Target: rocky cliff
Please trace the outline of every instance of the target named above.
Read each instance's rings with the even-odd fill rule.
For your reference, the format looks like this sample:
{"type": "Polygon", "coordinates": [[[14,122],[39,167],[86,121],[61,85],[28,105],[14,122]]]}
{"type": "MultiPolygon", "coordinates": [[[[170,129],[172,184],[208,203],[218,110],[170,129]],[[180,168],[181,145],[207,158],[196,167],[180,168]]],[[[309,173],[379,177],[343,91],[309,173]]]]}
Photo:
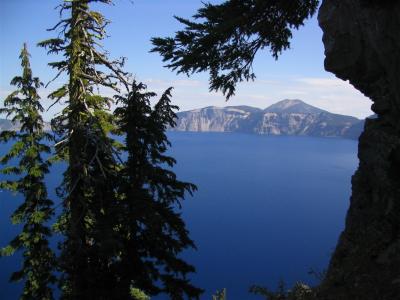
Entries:
{"type": "Polygon", "coordinates": [[[352,179],[352,195],[346,220],[346,224],[330,263],[326,278],[321,286],[318,299],[331,300],[400,300],[400,32],[400,1],[390,0],[383,1],[363,0],[324,0],[320,9],[318,19],[324,33],[323,40],[325,47],[325,68],[343,80],[347,80],[374,102],[372,108],[378,118],[366,120],[364,133],[360,136],[359,151],[360,166],[352,179]]]}
{"type": "Polygon", "coordinates": [[[353,117],[335,114],[326,111],[307,104],[300,100],[283,100],[263,110],[257,108],[246,106],[234,106],[222,108],[214,107],[209,107],[178,113],[177,126],[171,130],[181,131],[220,132],[233,132],[250,133],[270,135],[296,135],[330,137],[342,137],[357,138],[361,132],[361,127],[362,121],[353,117]]]}
{"type": "Polygon", "coordinates": [[[13,130],[14,128],[12,122],[6,119],[0,119],[0,132],[6,130],[13,130]]]}
{"type": "MultiPolygon", "coordinates": [[[[1,119],[0,117],[0,132],[6,130],[19,130],[21,126],[20,125],[19,123],[15,124],[14,124],[8,119],[1,119]]],[[[51,126],[50,123],[46,122],[44,122],[44,130],[49,131],[51,130],[51,126]]]]}

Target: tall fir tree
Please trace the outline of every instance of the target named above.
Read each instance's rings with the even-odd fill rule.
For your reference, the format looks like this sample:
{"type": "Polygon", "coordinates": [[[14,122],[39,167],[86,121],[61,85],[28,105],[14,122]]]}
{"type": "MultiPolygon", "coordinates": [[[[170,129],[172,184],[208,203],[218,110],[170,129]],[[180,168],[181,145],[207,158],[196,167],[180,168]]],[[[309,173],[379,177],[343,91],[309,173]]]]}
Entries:
{"type": "Polygon", "coordinates": [[[137,102],[137,115],[136,126],[146,132],[146,143],[136,144],[135,136],[130,140],[125,149],[141,165],[139,169],[124,165],[132,161],[124,162],[119,156],[121,150],[110,134],[115,130],[113,118],[108,109],[112,99],[99,95],[97,87],[107,87],[119,92],[120,85],[131,94],[131,87],[127,82],[127,74],[121,70],[124,61],[110,61],[99,45],[100,40],[105,37],[105,28],[108,23],[100,13],[89,9],[90,4],[96,2],[110,4],[112,0],[72,0],[60,5],[61,21],[51,29],[59,31],[59,37],[38,43],[47,48],[49,53],[62,54],[65,59],[49,64],[58,71],[56,78],[65,71],[69,76],[68,82],[50,95],[55,104],[63,100],[66,105],[61,114],[52,121],[52,126],[59,139],[56,145],[57,158],[68,161],[63,183],[58,190],[58,195],[62,198],[64,210],[58,221],[57,228],[66,237],[61,245],[60,263],[62,299],[132,299],[132,288],[137,288],[151,294],[166,292],[174,299],[183,299],[184,294],[192,298],[198,297],[200,290],[192,286],[186,276],[194,268],[177,257],[180,251],[193,245],[179,215],[172,208],[184,195],[185,191],[192,191],[195,186],[175,180],[174,173],[154,166],[162,163],[173,164],[173,159],[162,155],[166,148],[165,126],[172,123],[168,94],[154,112],[137,102]],[[141,174],[154,173],[149,177],[132,184],[128,181],[137,179],[141,174]],[[164,243],[163,248],[155,244],[157,240],[164,243]],[[159,280],[164,284],[161,288],[157,286],[159,280]],[[134,194],[128,194],[128,186],[134,194]],[[146,209],[140,212],[141,204],[146,209]],[[135,156],[142,153],[146,156],[135,156]],[[146,120],[142,125],[140,120],[146,120]],[[146,190],[145,185],[151,186],[146,190]]]}
{"type": "Polygon", "coordinates": [[[20,55],[23,72],[22,76],[15,76],[10,83],[18,88],[4,100],[4,108],[0,108],[0,113],[12,118],[12,123],[20,127],[20,131],[4,131],[0,133],[0,142],[12,144],[10,151],[0,159],[0,163],[7,166],[0,170],[2,174],[15,176],[15,178],[0,182],[0,187],[22,195],[24,199],[22,203],[12,215],[12,224],[22,224],[22,231],[12,240],[8,246],[2,249],[2,255],[10,255],[17,251],[22,251],[23,259],[22,269],[13,273],[11,277],[12,281],[24,281],[24,287],[20,299],[33,299],[48,300],[53,299],[51,284],[55,283],[54,269],[55,265],[55,256],[49,245],[51,231],[47,224],[53,215],[53,203],[48,197],[44,179],[45,175],[49,172],[50,163],[42,156],[50,153],[51,149],[45,140],[52,141],[52,136],[44,131],[44,124],[41,114],[43,110],[37,90],[42,84],[38,77],[33,77],[29,59],[29,54],[25,43],[20,55]]]}
{"type": "Polygon", "coordinates": [[[74,0],[63,2],[59,7],[61,19],[51,30],[59,30],[59,36],[42,42],[38,45],[48,49],[48,53],[62,54],[65,59],[49,64],[58,71],[56,77],[65,72],[68,76],[68,82],[49,95],[56,102],[65,101],[65,107],[60,115],[52,120],[52,127],[59,137],[56,149],[57,157],[68,162],[62,186],[58,190],[58,194],[63,200],[64,213],[59,217],[58,230],[66,237],[61,245],[60,268],[62,275],[60,285],[62,292],[62,299],[114,299],[117,278],[111,267],[117,255],[112,238],[114,232],[110,220],[113,216],[110,210],[114,201],[114,191],[113,180],[116,166],[111,139],[108,134],[112,126],[112,117],[108,110],[111,99],[98,94],[99,87],[107,87],[118,91],[118,82],[125,83],[125,75],[120,68],[124,61],[110,61],[100,45],[101,40],[106,36],[105,28],[109,22],[100,13],[89,9],[89,4],[96,3],[110,4],[112,0],[74,0]]]}
{"type": "Polygon", "coordinates": [[[183,221],[177,210],[186,193],[192,194],[196,186],[186,182],[179,181],[171,169],[176,161],[165,153],[170,145],[165,132],[168,126],[174,126],[176,116],[173,110],[178,108],[170,104],[171,88],[166,91],[152,110],[149,99],[156,94],[145,91],[145,85],[134,82],[130,92],[125,96],[116,96],[117,101],[120,105],[115,112],[120,131],[125,137],[124,150],[127,154],[127,159],[121,170],[119,193],[120,200],[119,227],[121,231],[122,245],[120,263],[124,280],[121,288],[125,290],[132,286],[137,287],[151,295],[155,295],[161,292],[169,295],[171,299],[198,299],[202,290],[193,286],[187,278],[187,274],[195,271],[194,267],[178,257],[179,253],[186,248],[194,247],[194,243],[189,237],[183,221]]]}

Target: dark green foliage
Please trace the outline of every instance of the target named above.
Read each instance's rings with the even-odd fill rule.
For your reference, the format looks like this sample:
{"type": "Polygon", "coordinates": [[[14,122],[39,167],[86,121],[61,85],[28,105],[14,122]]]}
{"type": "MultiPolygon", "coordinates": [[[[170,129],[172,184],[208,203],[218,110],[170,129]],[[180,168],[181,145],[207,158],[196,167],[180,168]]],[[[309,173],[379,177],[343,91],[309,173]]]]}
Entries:
{"type": "Polygon", "coordinates": [[[210,74],[210,90],[221,90],[229,98],[234,94],[236,84],[241,81],[254,79],[255,75],[252,70],[252,65],[256,52],[261,49],[269,48],[274,58],[278,58],[279,54],[290,47],[290,41],[293,29],[297,29],[304,24],[304,20],[313,15],[318,7],[318,0],[229,0],[217,5],[206,3],[193,17],[197,22],[177,17],[177,20],[186,26],[184,30],[178,31],[174,38],[153,38],[152,41],[154,45],[153,52],[159,52],[163,57],[163,61],[169,61],[167,67],[187,75],[208,70],[210,74]]]}
{"type": "Polygon", "coordinates": [[[47,48],[49,53],[62,54],[64,59],[49,65],[58,71],[56,78],[65,71],[69,77],[68,82],[49,96],[56,102],[63,101],[67,104],[61,114],[52,121],[53,130],[60,136],[56,149],[57,158],[66,160],[68,164],[62,185],[58,190],[58,195],[62,198],[64,211],[55,227],[66,237],[60,246],[61,252],[59,267],[62,274],[60,285],[62,292],[62,299],[112,299],[116,293],[117,276],[112,267],[117,255],[114,245],[115,233],[111,219],[115,218],[115,182],[117,165],[114,155],[113,141],[109,136],[112,125],[112,115],[108,112],[112,100],[98,94],[98,87],[106,87],[118,90],[118,83],[125,83],[124,74],[120,69],[124,61],[110,61],[98,43],[106,36],[105,29],[108,22],[100,13],[89,9],[89,4],[97,2],[110,4],[112,0],[77,0],[63,2],[59,7],[62,20],[51,29],[59,31],[58,37],[44,41],[38,44],[47,48]]]}
{"type": "Polygon", "coordinates": [[[119,205],[120,213],[118,213],[121,242],[124,246],[121,250],[120,262],[122,271],[121,276],[125,281],[120,289],[129,289],[132,285],[150,295],[154,295],[161,292],[169,295],[171,299],[184,299],[185,294],[189,299],[197,299],[202,291],[192,285],[185,275],[191,272],[195,269],[177,256],[184,248],[195,247],[188,235],[185,225],[180,215],[176,210],[180,205],[180,200],[184,198],[186,192],[190,194],[197,188],[192,184],[179,181],[170,169],[175,164],[175,160],[164,153],[170,145],[165,133],[167,126],[174,126],[176,116],[173,110],[178,108],[170,104],[171,88],[164,93],[152,110],[149,100],[156,94],[145,91],[145,86],[134,82],[130,91],[126,96],[115,96],[120,105],[115,112],[120,132],[125,135],[124,151],[129,155],[120,172],[119,205]]]}
{"type": "Polygon", "coordinates": [[[65,2],[59,7],[62,20],[51,29],[60,31],[58,37],[38,43],[48,49],[48,53],[63,54],[63,60],[49,64],[58,71],[56,78],[64,72],[69,76],[68,82],[49,96],[56,102],[64,101],[66,105],[61,114],[52,120],[52,127],[59,137],[56,146],[56,158],[66,160],[68,164],[62,185],[58,189],[58,194],[63,202],[63,211],[55,227],[66,239],[60,244],[61,252],[58,265],[62,275],[59,284],[62,291],[61,299],[132,299],[132,291],[142,291],[152,296],[161,292],[169,294],[172,299],[197,298],[201,291],[191,285],[186,275],[195,269],[177,257],[183,249],[194,246],[176,209],[186,192],[190,193],[195,189],[194,185],[178,181],[174,173],[168,169],[176,161],[164,154],[169,144],[165,134],[166,127],[174,124],[175,115],[169,101],[170,89],[165,93],[153,110],[149,105],[148,99],[154,94],[141,92],[144,87],[135,83],[131,86],[127,84],[127,73],[122,71],[123,61],[110,61],[98,43],[105,37],[105,27],[108,23],[101,14],[90,10],[89,5],[95,2],[110,4],[112,0],[75,0],[65,2]],[[123,106],[116,111],[117,123],[109,110],[112,100],[99,94],[98,87],[110,88],[118,93],[121,86],[128,91],[127,97],[115,97],[123,106]],[[125,146],[118,143],[110,137],[112,133],[127,135],[125,146]],[[120,158],[125,151],[129,155],[126,162],[120,158]]]}
{"type": "Polygon", "coordinates": [[[131,292],[130,293],[133,299],[131,300],[149,300],[152,299],[140,290],[136,288],[131,288],[131,292]]]}
{"type": "Polygon", "coordinates": [[[227,298],[226,294],[226,290],[225,288],[220,291],[218,291],[215,293],[216,294],[212,296],[212,300],[226,300],[227,298]]]}
{"type": "Polygon", "coordinates": [[[316,296],[314,291],[308,286],[304,284],[299,282],[295,284],[293,288],[289,290],[286,289],[285,284],[281,281],[278,286],[277,291],[272,291],[266,288],[255,285],[249,288],[250,293],[264,297],[267,300],[316,300],[316,296]]]}
{"type": "Polygon", "coordinates": [[[43,120],[41,116],[43,110],[37,90],[42,84],[38,78],[32,76],[29,60],[29,54],[25,44],[20,55],[22,62],[23,74],[12,79],[11,84],[18,88],[4,100],[4,108],[0,108],[0,113],[10,117],[13,124],[20,124],[20,131],[4,131],[0,133],[0,143],[12,142],[11,150],[0,159],[0,164],[6,165],[0,172],[7,175],[15,175],[15,179],[0,182],[0,188],[9,190],[23,195],[24,201],[12,215],[12,224],[23,224],[22,230],[10,243],[7,247],[2,249],[1,255],[11,255],[16,251],[21,250],[23,255],[22,269],[12,274],[11,281],[19,281],[24,280],[24,288],[20,299],[35,299],[46,300],[53,299],[51,284],[55,282],[55,277],[53,273],[55,266],[55,257],[49,246],[50,230],[46,225],[53,214],[52,206],[53,202],[48,199],[46,187],[44,183],[44,177],[49,171],[49,162],[43,159],[42,154],[49,154],[51,150],[44,140],[52,141],[52,136],[43,130],[43,120]]]}

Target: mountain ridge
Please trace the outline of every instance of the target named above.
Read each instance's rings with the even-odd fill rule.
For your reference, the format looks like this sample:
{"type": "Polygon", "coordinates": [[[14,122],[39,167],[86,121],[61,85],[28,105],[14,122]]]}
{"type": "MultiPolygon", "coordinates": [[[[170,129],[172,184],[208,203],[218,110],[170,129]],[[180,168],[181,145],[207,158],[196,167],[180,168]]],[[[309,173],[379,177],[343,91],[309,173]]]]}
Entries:
{"type": "Polygon", "coordinates": [[[330,112],[308,104],[302,100],[296,99],[285,99],[269,106],[264,109],[244,105],[221,107],[211,106],[177,113],[176,126],[169,130],[176,131],[215,132],[234,132],[249,133],[267,135],[295,135],[329,137],[340,137],[353,139],[357,139],[361,133],[364,121],[351,116],[336,114],[330,112]]]}
{"type": "Polygon", "coordinates": [[[303,101],[298,99],[285,99],[271,105],[264,109],[264,112],[286,113],[317,113],[328,112],[328,111],[318,108],[314,106],[310,105],[303,101]]]}
{"type": "MultiPolygon", "coordinates": [[[[2,118],[0,118],[0,132],[7,130],[16,131],[18,131],[20,128],[21,127],[19,123],[15,124],[13,124],[11,120],[2,118]]],[[[49,131],[51,130],[51,126],[49,122],[44,122],[44,129],[45,131],[49,131]]]]}
{"type": "MultiPolygon", "coordinates": [[[[353,139],[358,139],[364,127],[364,121],[351,116],[335,114],[311,105],[299,99],[285,99],[269,106],[265,109],[244,105],[220,107],[212,106],[180,112],[177,113],[176,126],[167,130],[174,131],[213,132],[230,132],[247,133],[265,135],[292,135],[326,137],[339,137],[353,139]]],[[[0,119],[0,132],[4,130],[19,130],[19,124],[14,125],[9,119],[0,119]]],[[[50,130],[50,123],[45,123],[46,130],[50,130]]]]}

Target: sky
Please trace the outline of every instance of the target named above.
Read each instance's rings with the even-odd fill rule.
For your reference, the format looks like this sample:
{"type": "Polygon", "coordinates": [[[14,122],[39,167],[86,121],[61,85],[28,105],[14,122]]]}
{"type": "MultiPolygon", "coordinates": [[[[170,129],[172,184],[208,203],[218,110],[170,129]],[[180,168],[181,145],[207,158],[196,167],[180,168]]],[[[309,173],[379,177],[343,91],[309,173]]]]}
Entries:
{"type": "MultiPolygon", "coordinates": [[[[109,36],[104,42],[105,49],[110,53],[110,58],[127,57],[125,70],[133,73],[136,79],[147,84],[149,90],[160,94],[170,86],[174,86],[173,103],[179,106],[181,111],[210,106],[223,106],[246,105],[264,108],[283,99],[300,99],[310,104],[334,113],[344,114],[364,118],[372,114],[370,109],[371,101],[350,85],[324,70],[324,50],[322,42],[322,33],[315,16],[306,22],[305,26],[296,31],[291,42],[291,49],[285,52],[275,61],[267,50],[259,52],[254,61],[254,70],[257,77],[253,82],[240,83],[237,87],[236,95],[227,102],[222,93],[208,92],[208,73],[195,74],[190,77],[176,74],[165,67],[161,57],[156,53],[148,53],[152,47],[150,41],[151,37],[162,37],[171,36],[183,27],[172,16],[190,18],[202,4],[200,0],[114,0],[114,5],[97,7],[111,22],[107,30],[109,36]]],[[[13,88],[9,83],[13,76],[22,74],[18,56],[23,43],[27,42],[31,57],[31,64],[34,76],[38,76],[46,84],[57,74],[48,67],[46,63],[57,60],[55,56],[47,54],[45,50],[36,46],[39,41],[56,36],[47,30],[58,22],[60,16],[55,8],[62,0],[0,0],[0,105],[13,88]]],[[[61,78],[39,91],[45,107],[49,107],[51,103],[46,96],[67,78],[61,78]]],[[[45,112],[45,119],[49,119],[61,109],[58,105],[45,112]]],[[[210,0],[211,3],[219,3],[223,1],[210,0]]]]}

